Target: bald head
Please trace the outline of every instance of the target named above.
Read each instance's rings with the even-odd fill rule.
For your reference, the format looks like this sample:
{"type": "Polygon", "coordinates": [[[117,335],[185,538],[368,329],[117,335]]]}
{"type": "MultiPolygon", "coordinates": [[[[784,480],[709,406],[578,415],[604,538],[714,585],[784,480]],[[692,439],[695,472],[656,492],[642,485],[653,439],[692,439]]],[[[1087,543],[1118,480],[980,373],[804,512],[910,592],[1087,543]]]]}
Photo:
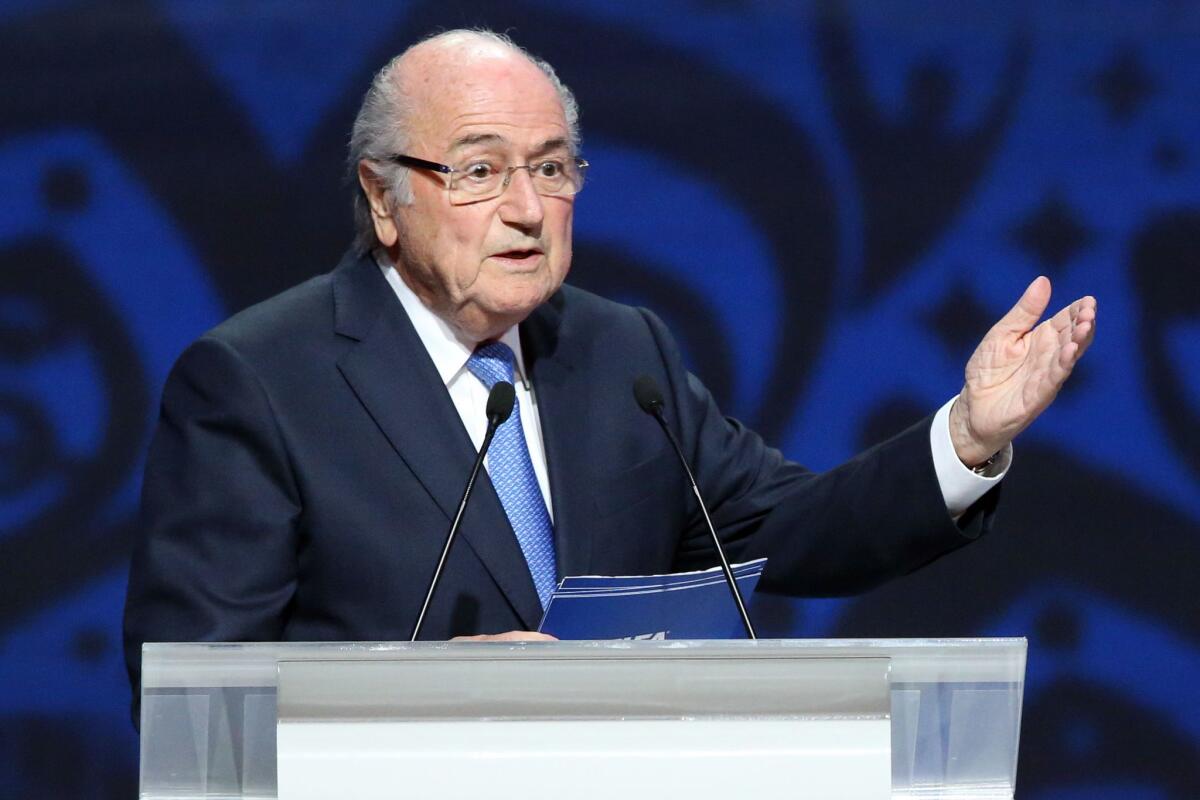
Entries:
{"type": "MultiPolygon", "coordinates": [[[[430,136],[430,120],[442,120],[451,106],[460,106],[464,96],[473,97],[506,85],[521,85],[535,91],[552,93],[562,113],[572,151],[579,150],[578,107],[574,97],[549,64],[531,55],[505,36],[487,30],[453,30],[428,37],[391,60],[375,75],[355,121],[350,143],[349,162],[351,177],[358,178],[364,165],[399,206],[411,202],[407,170],[387,160],[390,156],[412,150],[415,143],[430,136]]],[[[378,245],[365,194],[359,191],[355,201],[356,251],[365,253],[378,245]]]]}
{"type": "Polygon", "coordinates": [[[393,76],[402,84],[415,91],[422,85],[430,85],[439,80],[452,79],[459,70],[467,70],[490,63],[520,62],[536,69],[532,57],[505,38],[497,34],[466,30],[455,30],[430,37],[410,47],[394,63],[393,76]]]}
{"type": "MultiPolygon", "coordinates": [[[[497,102],[510,106],[537,106],[547,103],[562,108],[557,89],[545,72],[524,53],[511,44],[479,33],[455,31],[427,40],[413,47],[402,56],[394,71],[393,78],[413,108],[407,119],[408,148],[419,152],[448,119],[459,125],[471,123],[478,115],[463,109],[472,109],[497,102]]],[[[562,113],[563,126],[567,128],[566,117],[562,113]]]]}
{"type": "Polygon", "coordinates": [[[472,31],[452,31],[431,37],[409,48],[390,65],[390,78],[412,102],[415,108],[424,109],[427,101],[436,98],[443,91],[463,78],[488,67],[509,64],[521,64],[534,68],[530,59],[513,45],[497,37],[472,31]]]}

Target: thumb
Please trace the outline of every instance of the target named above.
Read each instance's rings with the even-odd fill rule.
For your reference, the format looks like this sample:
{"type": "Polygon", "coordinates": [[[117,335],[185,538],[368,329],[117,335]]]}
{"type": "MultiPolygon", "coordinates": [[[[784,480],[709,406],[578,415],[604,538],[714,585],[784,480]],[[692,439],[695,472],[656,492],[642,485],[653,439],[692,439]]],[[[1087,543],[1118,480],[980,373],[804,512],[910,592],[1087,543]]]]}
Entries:
{"type": "Polygon", "coordinates": [[[1039,276],[1028,286],[1018,301],[997,324],[998,327],[1023,334],[1033,328],[1045,312],[1051,297],[1051,285],[1049,279],[1044,276],[1039,276]]]}

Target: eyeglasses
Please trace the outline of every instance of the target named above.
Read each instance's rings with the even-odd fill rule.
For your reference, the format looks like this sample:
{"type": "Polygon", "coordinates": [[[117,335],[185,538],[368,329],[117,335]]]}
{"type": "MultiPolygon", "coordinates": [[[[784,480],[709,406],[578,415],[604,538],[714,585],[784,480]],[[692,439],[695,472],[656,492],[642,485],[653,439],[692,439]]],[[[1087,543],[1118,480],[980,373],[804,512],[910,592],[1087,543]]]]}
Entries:
{"type": "Polygon", "coordinates": [[[590,163],[581,158],[550,158],[523,165],[508,165],[498,159],[480,158],[472,159],[458,167],[450,166],[398,153],[386,159],[408,167],[428,170],[448,176],[448,193],[451,204],[462,205],[498,198],[507,188],[516,170],[527,170],[536,194],[552,197],[568,197],[577,194],[584,185],[584,174],[590,163]]]}

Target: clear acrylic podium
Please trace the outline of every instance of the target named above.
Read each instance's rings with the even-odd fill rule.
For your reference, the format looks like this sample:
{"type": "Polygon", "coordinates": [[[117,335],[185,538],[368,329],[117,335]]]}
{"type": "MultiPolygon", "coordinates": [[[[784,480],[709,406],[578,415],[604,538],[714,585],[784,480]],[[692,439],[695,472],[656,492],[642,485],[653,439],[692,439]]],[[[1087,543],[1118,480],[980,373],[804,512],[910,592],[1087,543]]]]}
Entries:
{"type": "Polygon", "coordinates": [[[141,798],[438,798],[661,797],[1000,798],[1013,798],[1026,656],[1025,639],[961,639],[957,640],[875,640],[633,641],[521,643],[366,643],[146,644],[143,653],[140,788],[141,798]]]}

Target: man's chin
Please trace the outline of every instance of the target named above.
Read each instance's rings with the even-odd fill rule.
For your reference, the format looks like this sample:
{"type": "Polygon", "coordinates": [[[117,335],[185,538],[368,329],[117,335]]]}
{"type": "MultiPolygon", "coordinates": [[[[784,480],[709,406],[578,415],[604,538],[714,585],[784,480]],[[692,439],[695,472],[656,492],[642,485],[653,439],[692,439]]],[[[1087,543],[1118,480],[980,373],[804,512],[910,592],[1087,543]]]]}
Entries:
{"type": "Polygon", "coordinates": [[[460,329],[479,340],[495,337],[514,325],[519,324],[550,297],[562,283],[548,272],[540,271],[532,275],[507,275],[499,279],[492,275],[486,283],[481,280],[475,286],[471,297],[461,308],[457,315],[460,329]]]}
{"type": "Polygon", "coordinates": [[[519,301],[511,301],[491,304],[485,307],[475,306],[460,313],[456,321],[456,326],[470,338],[479,341],[493,339],[501,335],[510,328],[524,321],[548,296],[537,294],[519,301]]]}
{"type": "Polygon", "coordinates": [[[547,300],[550,295],[540,293],[512,302],[497,305],[487,310],[487,316],[494,320],[496,326],[501,326],[501,331],[506,329],[523,321],[539,306],[547,300]]]}
{"type": "Polygon", "coordinates": [[[538,275],[521,276],[515,280],[507,280],[499,290],[489,294],[484,305],[492,313],[508,317],[517,316],[522,319],[547,300],[559,288],[560,282],[543,273],[538,275]]]}

